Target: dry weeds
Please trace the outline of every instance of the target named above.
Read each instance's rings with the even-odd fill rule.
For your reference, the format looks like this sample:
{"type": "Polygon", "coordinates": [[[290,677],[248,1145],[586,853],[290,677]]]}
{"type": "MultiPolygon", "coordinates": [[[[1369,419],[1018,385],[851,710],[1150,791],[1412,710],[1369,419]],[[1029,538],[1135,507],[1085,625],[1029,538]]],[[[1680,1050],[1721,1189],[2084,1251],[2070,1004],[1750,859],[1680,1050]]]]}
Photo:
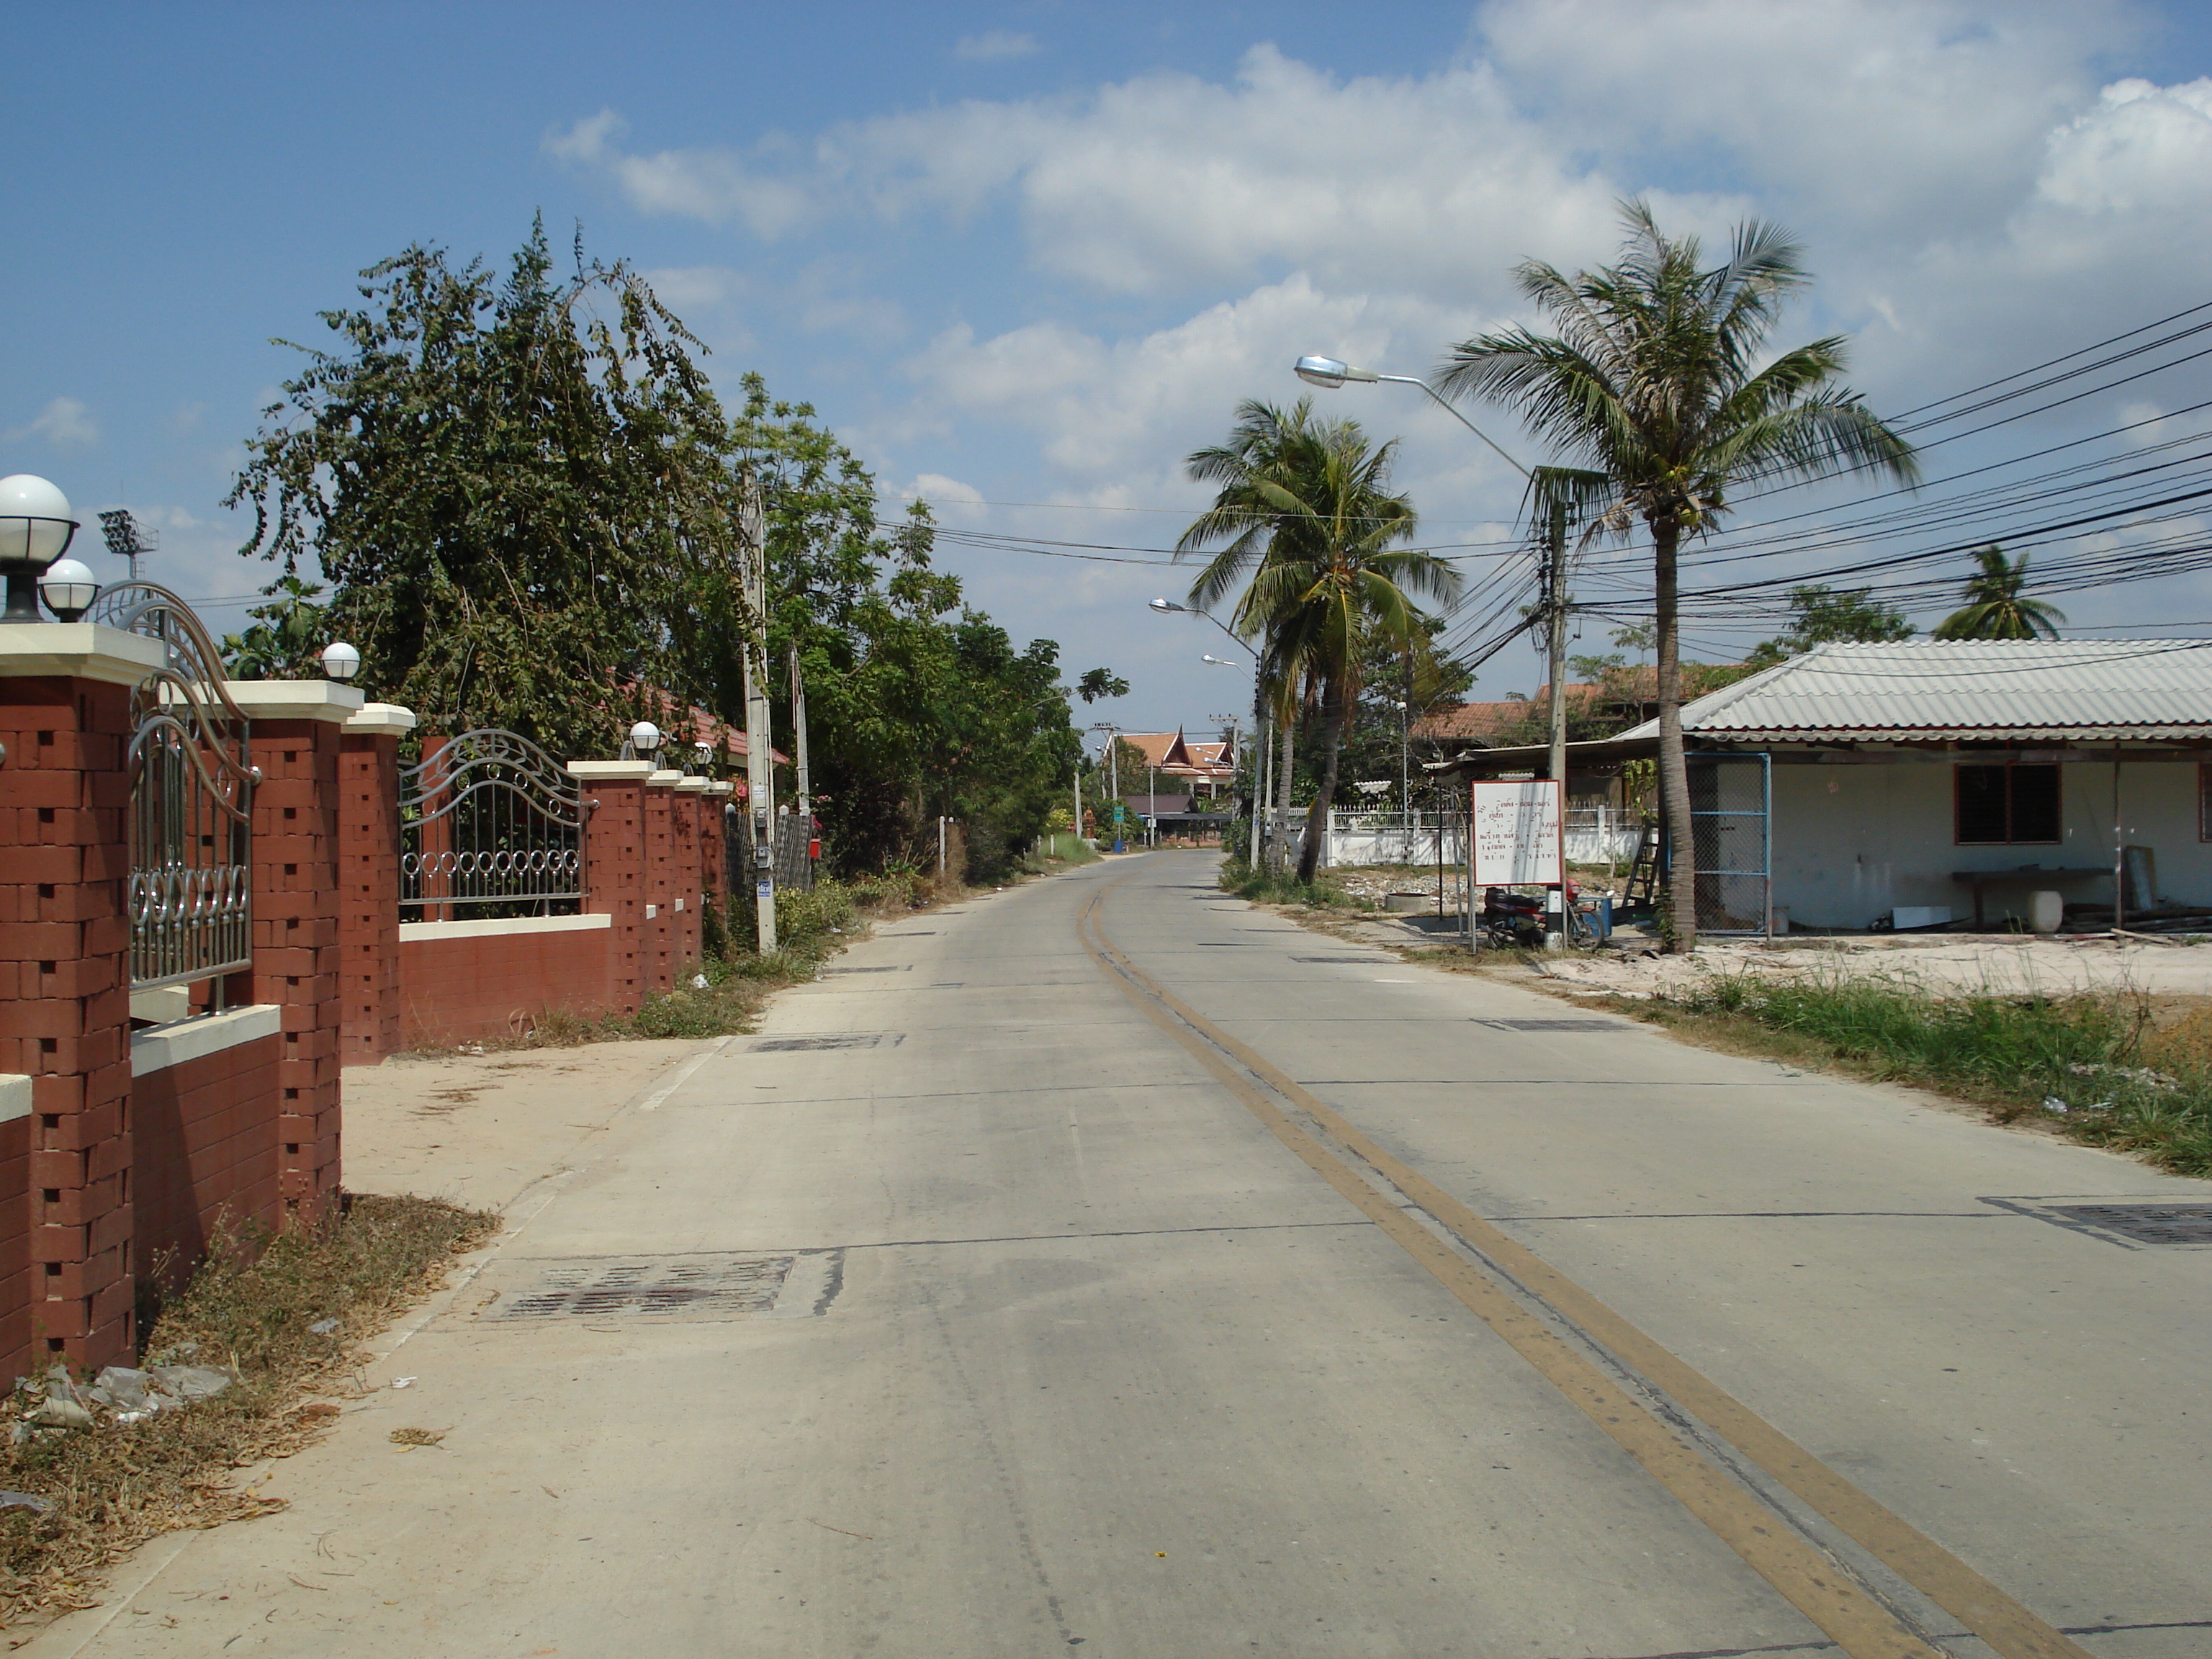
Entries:
{"type": "Polygon", "coordinates": [[[343,1408],[324,1395],[361,1396],[362,1342],[443,1283],[448,1263],[496,1231],[498,1218],[428,1199],[353,1196],[340,1216],[266,1240],[221,1239],[185,1289],[160,1310],[151,1326],[148,1360],[222,1366],[236,1379],[220,1396],[136,1423],[47,1434],[20,1445],[0,1444],[0,1486],[48,1501],[51,1510],[0,1509],[0,1621],[12,1626],[96,1604],[103,1572],[149,1539],[175,1529],[210,1528],[283,1507],[239,1486],[234,1472],[268,1458],[291,1456],[322,1435],[343,1408]],[[309,1327],[335,1318],[336,1328],[319,1334],[309,1327]]]}

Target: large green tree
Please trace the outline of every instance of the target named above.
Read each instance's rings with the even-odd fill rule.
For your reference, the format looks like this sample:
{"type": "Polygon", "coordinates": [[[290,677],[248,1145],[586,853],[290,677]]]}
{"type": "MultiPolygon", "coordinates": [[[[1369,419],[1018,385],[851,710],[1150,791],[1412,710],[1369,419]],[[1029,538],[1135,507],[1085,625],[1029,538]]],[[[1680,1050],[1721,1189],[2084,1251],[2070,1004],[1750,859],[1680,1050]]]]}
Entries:
{"type": "Polygon", "coordinates": [[[1298,880],[1312,880],[1338,779],[1342,744],[1356,712],[1370,648],[1376,644],[1403,652],[1425,634],[1416,596],[1449,605],[1462,586],[1459,573],[1429,552],[1407,547],[1419,522],[1410,501],[1388,488],[1396,441],[1373,446],[1355,421],[1317,422],[1308,399],[1287,411],[1250,399],[1239,406],[1228,443],[1194,451],[1187,460],[1190,477],[1218,486],[1215,500],[1178,540],[1178,559],[1216,549],[1188,592],[1191,605],[1210,611],[1244,580],[1231,624],[1241,636],[1255,641],[1279,720],[1310,708],[1316,715],[1323,754],[1297,860],[1298,880]]]}
{"type": "Polygon", "coordinates": [[[1825,644],[1844,642],[1892,642],[1912,638],[1917,630],[1900,610],[1875,599],[1870,588],[1838,591],[1819,584],[1794,587],[1790,595],[1791,623],[1781,635],[1760,642],[1746,656],[1747,664],[1757,669],[1770,666],[1825,644]]]}
{"type": "Polygon", "coordinates": [[[360,307],[323,313],[335,342],[313,351],[252,442],[229,500],[254,506],[257,528],[244,552],[281,562],[286,573],[234,650],[249,672],[289,672],[334,635],[359,646],[366,688],[415,708],[430,731],[504,726],[567,757],[611,754],[633,716],[666,720],[666,697],[741,720],[743,644],[749,629],[765,631],[778,747],[790,749],[787,665],[795,653],[807,689],[814,776],[830,854],[847,872],[934,853],[927,819],[940,811],[968,822],[972,873],[994,873],[1036,833],[1080,756],[1052,641],[1019,649],[930,562],[933,528],[926,505],[883,523],[875,480],[805,404],[776,402],[757,374],[743,377],[741,405],[726,412],[693,359],[705,351],[630,269],[575,258],[560,276],[541,230],[534,230],[504,275],[419,245],[362,274],[360,307]],[[768,548],[767,616],[753,618],[741,599],[736,512],[748,489],[760,492],[768,548]],[[319,571],[336,588],[326,608],[310,604],[301,574],[319,571]]]}
{"type": "Polygon", "coordinates": [[[629,714],[647,712],[641,685],[702,701],[744,621],[732,561],[731,476],[723,413],[692,355],[696,343],[628,266],[587,261],[580,245],[564,276],[537,228],[500,278],[479,259],[458,269],[442,250],[417,245],[362,273],[360,307],[321,313],[335,340],[283,387],[226,501],[254,506],[255,534],[245,550],[281,562],[289,575],[317,566],[335,588],[327,621],[362,652],[362,684],[413,708],[429,730],[503,725],[568,756],[610,753],[629,714]]]}
{"type": "MultiPolygon", "coordinates": [[[[1909,483],[1917,477],[1911,445],[1837,380],[1845,364],[1846,342],[1830,336],[1766,358],[1766,343],[1786,299],[1809,282],[1798,244],[1777,228],[1753,220],[1737,227],[1727,259],[1707,267],[1697,238],[1666,236],[1644,202],[1624,204],[1626,237],[1620,263],[1569,276],[1539,260],[1518,269],[1521,290],[1552,320],[1556,334],[1514,326],[1462,341],[1438,371],[1437,387],[1447,396],[1486,398],[1511,408],[1557,454],[1604,478],[1577,507],[1587,536],[1626,537],[1639,525],[1650,535],[1654,564],[1661,799],[1683,876],[1692,868],[1688,784],[1680,714],[1679,567],[1682,542],[1711,532],[1730,507],[1730,492],[1745,484],[1868,471],[1909,483]]],[[[1697,909],[1693,882],[1679,878],[1669,885],[1674,949],[1694,947],[1697,909]]]]}
{"type": "Polygon", "coordinates": [[[2055,606],[2027,595],[2027,555],[2008,561],[1999,545],[1993,544],[1975,552],[1976,571],[1965,586],[1963,607],[1948,617],[1934,629],[1934,637],[1942,640],[2016,640],[2055,639],[2066,617],[2055,606]]]}

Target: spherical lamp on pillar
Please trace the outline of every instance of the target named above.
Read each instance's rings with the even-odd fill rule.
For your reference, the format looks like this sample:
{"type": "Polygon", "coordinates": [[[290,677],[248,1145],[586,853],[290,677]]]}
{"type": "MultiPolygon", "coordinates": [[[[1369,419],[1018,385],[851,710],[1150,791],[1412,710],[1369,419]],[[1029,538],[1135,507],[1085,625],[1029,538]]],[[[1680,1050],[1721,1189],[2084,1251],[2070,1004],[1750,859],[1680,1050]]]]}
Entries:
{"type": "Polygon", "coordinates": [[[662,734],[659,727],[648,720],[639,720],[630,728],[624,746],[623,759],[650,758],[659,749],[662,741],[662,734]]]}
{"type": "Polygon", "coordinates": [[[48,607],[62,623],[75,623],[90,607],[100,590],[94,573],[87,565],[74,558],[60,558],[49,566],[39,580],[39,590],[48,607]]]}
{"type": "Polygon", "coordinates": [[[66,550],[76,528],[66,496],[52,483],[33,475],[19,474],[0,478],[0,569],[6,576],[7,605],[0,622],[30,623],[42,622],[38,605],[38,580],[66,550]]]}
{"type": "Polygon", "coordinates": [[[326,678],[334,681],[343,682],[350,681],[359,671],[361,658],[357,648],[347,642],[337,641],[327,646],[321,653],[321,663],[326,678]]]}

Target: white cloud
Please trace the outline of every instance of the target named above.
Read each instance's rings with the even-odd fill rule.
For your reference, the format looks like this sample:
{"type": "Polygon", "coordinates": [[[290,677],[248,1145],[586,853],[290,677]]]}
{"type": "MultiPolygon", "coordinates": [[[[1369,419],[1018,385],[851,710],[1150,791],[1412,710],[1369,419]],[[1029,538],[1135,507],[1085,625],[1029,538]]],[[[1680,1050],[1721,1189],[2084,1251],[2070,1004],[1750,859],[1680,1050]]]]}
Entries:
{"type": "MultiPolygon", "coordinates": [[[[1022,500],[1151,506],[1194,500],[1182,456],[1219,435],[1239,398],[1295,398],[1288,361],[1311,349],[1420,374],[1455,339],[1523,313],[1510,270],[1530,255],[1571,267],[1612,255],[1619,196],[1650,193],[1666,225],[1716,235],[1753,211],[1801,234],[1820,286],[1782,325],[1785,340],[1838,328],[1857,335],[1855,380],[1891,410],[1948,392],[2198,301],[2212,252],[2212,82],[2113,82],[2097,73],[2136,26],[2130,8],[2014,0],[1493,0],[1479,10],[1463,55],[1416,74],[1343,77],[1260,46],[1225,79],[1157,70],[1059,95],[985,99],[887,112],[806,134],[633,152],[611,112],[547,139],[549,152],[597,175],[639,211],[741,227],[766,240],[833,233],[863,248],[888,225],[992,267],[988,301],[888,283],[865,252],[840,270],[813,266],[753,295],[802,328],[893,337],[906,324],[887,291],[931,319],[929,340],[904,360],[910,396],[891,390],[849,434],[898,477],[930,472],[932,500],[968,500],[939,486],[948,471],[981,480],[981,494],[1022,500]],[[1006,271],[1008,222],[1033,276],[1006,271]]],[[[1512,514],[1518,481],[1409,388],[1319,395],[1407,445],[1400,475],[1435,525],[1512,514]]],[[[1118,592],[1119,567],[1059,570],[1036,572],[1039,595],[1118,592]]],[[[1152,524],[1132,521],[1103,539],[1151,539],[1152,524]]],[[[1071,523],[1039,516],[1022,530],[1065,535],[1071,523]]]]}
{"type": "Polygon", "coordinates": [[[2212,193],[2212,78],[2164,88],[2131,78],[2103,88],[2096,106],[2052,132],[2035,194],[2039,202],[2087,216],[2203,213],[2212,193]]]}
{"type": "Polygon", "coordinates": [[[954,56],[965,60],[983,62],[1001,61],[1032,56],[1040,50],[1037,41],[1029,33],[993,29],[983,33],[962,38],[954,46],[954,56]]]}
{"type": "Polygon", "coordinates": [[[611,173],[626,198],[641,211],[688,215],[713,223],[741,218],[758,236],[769,240],[790,233],[811,216],[811,207],[805,188],[751,172],[741,159],[729,151],[665,151],[651,155],[625,154],[613,143],[626,125],[612,110],[605,109],[561,133],[549,133],[544,142],[545,152],[559,159],[611,173]]]}
{"type": "Polygon", "coordinates": [[[0,433],[0,442],[19,442],[32,436],[40,438],[57,448],[82,447],[98,443],[101,431],[88,406],[76,398],[62,396],[52,398],[27,425],[0,433]]]}

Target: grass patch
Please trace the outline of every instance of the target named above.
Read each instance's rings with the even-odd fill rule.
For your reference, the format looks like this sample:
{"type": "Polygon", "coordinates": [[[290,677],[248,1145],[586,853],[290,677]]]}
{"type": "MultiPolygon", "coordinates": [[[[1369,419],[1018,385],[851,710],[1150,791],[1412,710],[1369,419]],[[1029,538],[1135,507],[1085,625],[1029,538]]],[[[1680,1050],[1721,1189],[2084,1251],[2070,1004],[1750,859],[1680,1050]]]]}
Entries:
{"type": "Polygon", "coordinates": [[[1244,864],[1233,861],[1224,865],[1219,878],[1221,888],[1234,896],[1249,901],[1303,906],[1323,909],[1350,909],[1370,911],[1378,908],[1373,902],[1349,893],[1334,881],[1328,872],[1318,872],[1312,883],[1302,883],[1291,875],[1257,871],[1244,864]]]}
{"type": "Polygon", "coordinates": [[[1102,862],[1102,855],[1081,837],[1071,832],[1060,832],[1044,836],[1023,860],[1022,867],[1028,874],[1046,874],[1056,867],[1073,867],[1102,862]]]}
{"type": "Polygon", "coordinates": [[[1853,979],[1779,983],[1755,975],[1739,975],[1674,997],[1620,1004],[1620,1012],[1679,1028],[1684,1035],[1717,1046],[1833,1067],[1869,1079],[1923,1086],[1980,1105],[2002,1122],[2037,1116],[2083,1142],[2132,1152],[2176,1173],[2212,1176],[2212,1012],[2200,1011],[2164,1030],[2154,1024],[2148,1000],[2130,993],[2060,998],[1986,994],[1938,994],[1905,978],[1853,979]]]}
{"type": "Polygon", "coordinates": [[[211,1526],[283,1507],[235,1487],[230,1472],[270,1456],[288,1456],[314,1439],[337,1413],[318,1394],[358,1393],[359,1345],[404,1309],[440,1286],[451,1260],[496,1232],[499,1218],[429,1199],[355,1196],[341,1215],[262,1241],[222,1238],[182,1291],[159,1309],[150,1332],[147,1361],[222,1367],[235,1379],[221,1395],[132,1424],[46,1432],[21,1444],[0,1444],[0,1486],[47,1500],[51,1510],[0,1509],[0,1610],[13,1623],[96,1605],[100,1574],[139,1544],[166,1531],[211,1526]],[[335,1317],[337,1327],[319,1334],[309,1328],[335,1317]]]}

